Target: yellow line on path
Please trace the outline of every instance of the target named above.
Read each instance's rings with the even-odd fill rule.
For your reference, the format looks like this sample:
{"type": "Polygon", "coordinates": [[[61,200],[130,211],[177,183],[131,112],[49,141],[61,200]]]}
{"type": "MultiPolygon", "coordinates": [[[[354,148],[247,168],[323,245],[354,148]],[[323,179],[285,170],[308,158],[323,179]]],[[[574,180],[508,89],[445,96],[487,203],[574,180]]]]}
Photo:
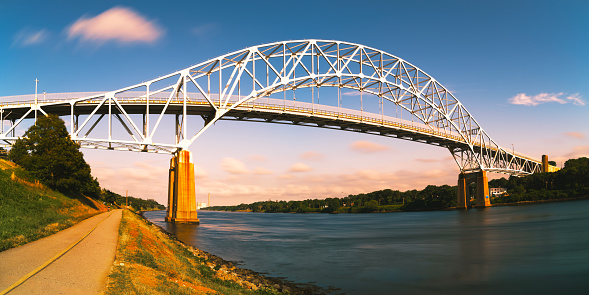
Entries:
{"type": "Polygon", "coordinates": [[[112,215],[113,211],[106,217],[98,223],[87,233],[81,238],[61,252],[56,255],[43,264],[20,279],[12,285],[6,289],[1,292],[0,291],[0,295],[4,295],[11,291],[23,283],[28,279],[33,276],[53,262],[62,256],[70,250],[84,239],[98,227],[98,225],[112,215]]]}

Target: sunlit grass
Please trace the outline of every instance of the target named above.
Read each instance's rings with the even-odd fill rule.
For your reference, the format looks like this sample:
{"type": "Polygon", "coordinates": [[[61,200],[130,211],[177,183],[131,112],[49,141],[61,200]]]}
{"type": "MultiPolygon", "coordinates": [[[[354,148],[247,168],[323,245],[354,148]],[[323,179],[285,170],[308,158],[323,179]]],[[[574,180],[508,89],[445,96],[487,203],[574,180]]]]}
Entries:
{"type": "Polygon", "coordinates": [[[261,288],[254,290],[241,286],[237,281],[221,279],[218,274],[218,270],[206,259],[200,257],[188,247],[164,234],[154,225],[150,224],[130,211],[124,210],[119,231],[119,238],[115,262],[108,280],[106,294],[261,294],[281,294],[269,288],[261,288]]]}
{"type": "Polygon", "coordinates": [[[19,246],[52,234],[70,226],[106,208],[100,204],[88,199],[83,200],[70,198],[43,186],[36,181],[24,170],[7,161],[0,159],[0,251],[19,246]]]}

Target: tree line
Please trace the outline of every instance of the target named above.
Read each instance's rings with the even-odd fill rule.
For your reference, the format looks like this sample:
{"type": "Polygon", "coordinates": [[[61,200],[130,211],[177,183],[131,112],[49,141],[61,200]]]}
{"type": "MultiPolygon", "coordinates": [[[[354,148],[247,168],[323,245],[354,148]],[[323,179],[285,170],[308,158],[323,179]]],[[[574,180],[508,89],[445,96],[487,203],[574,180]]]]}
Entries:
{"type": "MultiPolygon", "coordinates": [[[[362,213],[425,210],[440,210],[456,207],[457,186],[442,185],[442,186],[429,185],[422,190],[415,190],[401,191],[388,189],[348,196],[343,198],[308,199],[301,201],[262,201],[249,204],[242,204],[234,206],[213,206],[204,210],[229,211],[240,211],[278,213],[362,213]]],[[[520,177],[512,176],[489,181],[489,187],[507,188],[507,193],[496,197],[491,197],[491,204],[510,203],[528,201],[555,200],[589,197],[589,158],[583,157],[578,159],[571,159],[565,162],[564,168],[556,172],[550,173],[538,173],[520,177]]],[[[472,182],[467,189],[470,196],[475,196],[476,184],[472,182]]],[[[473,199],[470,206],[474,205],[473,199]]]]}
{"type": "Polygon", "coordinates": [[[118,206],[127,206],[131,207],[133,211],[144,210],[165,210],[165,206],[160,204],[156,201],[152,199],[143,199],[130,196],[126,197],[119,194],[106,189],[102,189],[99,200],[104,202],[118,206]]]}
{"type": "Polygon", "coordinates": [[[575,159],[570,159],[565,162],[563,169],[550,173],[537,173],[521,177],[510,176],[508,180],[504,178],[492,180],[488,183],[490,187],[501,187],[507,189],[507,193],[499,197],[492,199],[492,203],[507,203],[531,201],[553,200],[589,197],[589,158],[585,157],[575,159]]]}
{"type": "MultiPolygon", "coordinates": [[[[84,196],[112,204],[125,205],[125,197],[110,191],[100,188],[98,180],[91,175],[91,168],[84,159],[83,154],[80,150],[80,145],[71,140],[64,121],[54,114],[38,117],[35,124],[26,131],[23,137],[16,140],[7,155],[10,160],[25,169],[33,177],[45,185],[70,197],[84,196]]],[[[144,200],[137,198],[129,197],[134,209],[141,210],[154,208],[163,210],[165,207],[152,200],[144,200]]]]}

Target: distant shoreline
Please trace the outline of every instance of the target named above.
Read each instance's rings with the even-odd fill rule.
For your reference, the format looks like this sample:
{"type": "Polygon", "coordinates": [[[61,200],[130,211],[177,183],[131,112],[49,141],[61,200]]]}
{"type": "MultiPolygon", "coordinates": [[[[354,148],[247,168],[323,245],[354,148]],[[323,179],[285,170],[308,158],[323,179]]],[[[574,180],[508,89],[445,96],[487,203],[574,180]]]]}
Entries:
{"type": "MultiPolygon", "coordinates": [[[[377,211],[371,212],[335,212],[331,213],[323,212],[268,212],[263,211],[241,210],[217,210],[199,209],[204,211],[223,212],[231,212],[254,213],[266,213],[289,214],[363,214],[386,213],[393,213],[412,212],[435,211],[442,211],[461,210],[465,210],[460,208],[454,207],[450,207],[446,208],[434,208],[428,209],[406,210],[377,211]]],[[[504,203],[499,203],[493,204],[489,207],[515,206],[519,206],[546,203],[563,202],[581,200],[589,199],[589,196],[583,196],[581,197],[577,197],[558,199],[541,200],[531,201],[523,201],[504,203]]],[[[469,209],[475,209],[475,207],[469,207],[469,209]]]]}

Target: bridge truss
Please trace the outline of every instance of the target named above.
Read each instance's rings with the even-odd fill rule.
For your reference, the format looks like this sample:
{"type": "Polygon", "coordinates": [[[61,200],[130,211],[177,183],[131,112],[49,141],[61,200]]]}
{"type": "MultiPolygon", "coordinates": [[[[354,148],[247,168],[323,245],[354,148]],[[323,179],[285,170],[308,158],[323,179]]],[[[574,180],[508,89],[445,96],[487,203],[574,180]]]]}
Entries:
{"type": "Polygon", "coordinates": [[[83,147],[151,152],[175,153],[190,146],[201,134],[219,120],[243,120],[300,125],[347,130],[416,141],[448,148],[462,172],[482,170],[516,175],[542,172],[541,161],[505,149],[496,144],[458,99],[435,79],[417,67],[398,57],[370,47],[346,42],[318,40],[298,40],[273,43],[250,47],[218,57],[158,78],[114,91],[98,93],[83,93],[51,94],[40,101],[32,96],[6,97],[0,100],[1,142],[8,147],[19,137],[16,133],[23,121],[35,118],[40,114],[55,113],[69,120],[70,137],[83,147]],[[167,115],[174,115],[174,139],[162,140],[158,134],[172,134],[161,126],[167,115]],[[338,90],[331,98],[331,106],[319,102],[319,92],[327,87],[338,90]],[[390,115],[391,109],[400,110],[411,118],[411,122],[390,115]],[[343,96],[354,101],[354,108],[343,107],[343,96]],[[204,124],[194,124],[192,117],[202,117],[204,124]],[[117,132],[125,133],[126,138],[114,138],[117,132]],[[351,90],[357,95],[341,94],[342,90],[351,90]],[[106,134],[96,135],[96,130],[107,130],[106,134]],[[372,103],[375,107],[370,111],[367,106],[372,103]]]}

